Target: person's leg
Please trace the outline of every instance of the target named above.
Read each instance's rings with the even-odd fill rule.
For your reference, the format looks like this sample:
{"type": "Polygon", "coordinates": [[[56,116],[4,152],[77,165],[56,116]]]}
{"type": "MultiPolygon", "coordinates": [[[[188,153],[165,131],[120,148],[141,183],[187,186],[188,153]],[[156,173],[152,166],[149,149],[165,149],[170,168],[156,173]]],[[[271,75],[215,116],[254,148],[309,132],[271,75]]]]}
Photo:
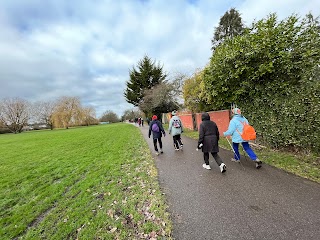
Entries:
{"type": "Polygon", "coordinates": [[[174,145],[175,149],[179,149],[178,140],[177,139],[177,135],[173,136],[174,145]]]}
{"type": "Polygon", "coordinates": [[[247,153],[250,158],[250,159],[255,161],[257,158],[256,154],[254,152],[251,148],[248,142],[243,142],[242,145],[244,149],[247,153]]]}
{"type": "Polygon", "coordinates": [[[177,135],[177,139],[181,149],[183,148],[183,144],[181,139],[181,135],[179,135],[181,134],[177,135]]]}
{"type": "Polygon", "coordinates": [[[163,146],[162,143],[162,138],[160,138],[162,137],[158,138],[160,148],[160,152],[163,153],[162,146],[163,146]]]}
{"type": "Polygon", "coordinates": [[[209,165],[209,153],[207,152],[203,152],[204,161],[206,165],[209,165]]]}
{"type": "Polygon", "coordinates": [[[203,152],[204,160],[205,163],[201,166],[204,166],[202,167],[208,170],[212,169],[211,168],[209,164],[209,153],[207,152],[203,152]]]}
{"type": "Polygon", "coordinates": [[[154,137],[153,142],[155,151],[158,152],[157,141],[156,137],[155,139],[154,137]]]}
{"type": "Polygon", "coordinates": [[[234,159],[238,161],[239,160],[240,160],[239,145],[239,143],[234,143],[233,141],[232,146],[233,144],[233,149],[235,154],[234,155],[234,159]]]}
{"type": "Polygon", "coordinates": [[[211,153],[213,157],[219,166],[223,163],[222,159],[221,158],[218,154],[217,152],[213,152],[211,153]]]}
{"type": "Polygon", "coordinates": [[[243,142],[242,145],[244,149],[247,153],[249,155],[250,159],[256,162],[256,167],[257,169],[261,168],[262,164],[262,163],[257,157],[253,150],[251,148],[248,142],[243,142]]]}
{"type": "Polygon", "coordinates": [[[225,165],[217,152],[213,152],[211,153],[214,158],[219,166],[221,173],[224,173],[226,170],[226,165],[225,165]]]}

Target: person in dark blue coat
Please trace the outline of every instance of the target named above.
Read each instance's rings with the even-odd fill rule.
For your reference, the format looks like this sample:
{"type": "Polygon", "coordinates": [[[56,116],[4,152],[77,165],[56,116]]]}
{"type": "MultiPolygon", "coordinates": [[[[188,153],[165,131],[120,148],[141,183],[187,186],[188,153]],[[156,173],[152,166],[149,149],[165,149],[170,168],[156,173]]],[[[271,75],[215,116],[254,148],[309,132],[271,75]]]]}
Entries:
{"type": "Polygon", "coordinates": [[[152,120],[149,125],[149,131],[148,135],[150,139],[151,134],[152,132],[153,138],[153,142],[156,155],[159,155],[159,151],[158,148],[157,143],[159,143],[160,151],[160,153],[163,153],[162,146],[162,135],[165,137],[166,134],[164,129],[161,123],[158,119],[156,115],[153,115],[152,120]]]}

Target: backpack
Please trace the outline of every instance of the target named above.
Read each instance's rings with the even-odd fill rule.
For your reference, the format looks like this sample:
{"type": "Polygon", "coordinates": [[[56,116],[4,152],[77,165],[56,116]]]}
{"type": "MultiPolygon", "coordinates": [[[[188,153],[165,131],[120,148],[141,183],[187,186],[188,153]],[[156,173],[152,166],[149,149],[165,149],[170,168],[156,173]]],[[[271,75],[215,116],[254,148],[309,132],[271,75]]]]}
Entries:
{"type": "Polygon", "coordinates": [[[172,124],[174,128],[180,128],[181,126],[180,120],[178,119],[173,119],[173,124],[172,124]]]}
{"type": "Polygon", "coordinates": [[[154,123],[153,123],[152,127],[152,131],[155,132],[160,132],[158,124],[156,122],[154,123]]]}
{"type": "Polygon", "coordinates": [[[242,126],[243,124],[243,130],[241,134],[238,130],[237,130],[243,140],[248,141],[257,139],[256,138],[256,132],[254,128],[246,122],[241,122],[242,126]]]}

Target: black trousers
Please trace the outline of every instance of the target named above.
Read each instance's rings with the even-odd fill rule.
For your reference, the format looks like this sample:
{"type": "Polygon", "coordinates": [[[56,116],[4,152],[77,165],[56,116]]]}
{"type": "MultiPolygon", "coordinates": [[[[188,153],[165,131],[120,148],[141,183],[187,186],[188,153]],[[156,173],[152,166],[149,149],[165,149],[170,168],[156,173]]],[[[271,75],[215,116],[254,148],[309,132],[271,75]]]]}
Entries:
{"type": "MultiPolygon", "coordinates": [[[[211,152],[212,155],[215,160],[219,166],[223,163],[222,159],[220,157],[217,152],[211,152]]],[[[203,152],[204,160],[205,164],[208,165],[209,165],[209,152],[203,152]]]]}
{"type": "Polygon", "coordinates": [[[183,144],[181,140],[181,135],[179,134],[174,136],[173,137],[174,147],[177,149],[179,149],[179,146],[183,145],[183,144]]]}
{"type": "Polygon", "coordinates": [[[161,150],[162,148],[162,142],[161,138],[162,137],[153,139],[154,148],[157,153],[158,151],[157,142],[159,142],[159,146],[161,150]]]}

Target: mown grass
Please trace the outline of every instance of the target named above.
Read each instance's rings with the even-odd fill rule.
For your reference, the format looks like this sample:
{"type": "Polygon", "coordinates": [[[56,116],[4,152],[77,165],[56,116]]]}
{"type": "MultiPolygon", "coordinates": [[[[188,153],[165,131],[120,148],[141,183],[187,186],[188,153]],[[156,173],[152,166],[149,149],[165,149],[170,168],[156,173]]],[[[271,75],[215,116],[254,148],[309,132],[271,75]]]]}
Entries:
{"type": "MultiPolygon", "coordinates": [[[[287,152],[281,151],[277,151],[267,148],[256,148],[253,146],[255,152],[262,161],[268,164],[276,167],[305,178],[320,183],[320,165],[319,156],[311,155],[313,154],[307,155],[302,153],[298,154],[287,152]]],[[[225,149],[231,150],[231,147],[227,141],[227,138],[221,137],[219,142],[219,146],[225,149]]],[[[184,135],[197,140],[199,135],[197,131],[193,131],[185,129],[184,135]]],[[[241,153],[244,155],[244,152],[241,153]]]]}
{"type": "Polygon", "coordinates": [[[108,125],[62,130],[28,132],[30,133],[0,135],[0,171],[1,175],[0,184],[0,239],[134,239],[158,237],[170,240],[172,227],[166,204],[157,180],[157,172],[148,146],[139,129],[129,124],[113,124],[108,125]]]}

